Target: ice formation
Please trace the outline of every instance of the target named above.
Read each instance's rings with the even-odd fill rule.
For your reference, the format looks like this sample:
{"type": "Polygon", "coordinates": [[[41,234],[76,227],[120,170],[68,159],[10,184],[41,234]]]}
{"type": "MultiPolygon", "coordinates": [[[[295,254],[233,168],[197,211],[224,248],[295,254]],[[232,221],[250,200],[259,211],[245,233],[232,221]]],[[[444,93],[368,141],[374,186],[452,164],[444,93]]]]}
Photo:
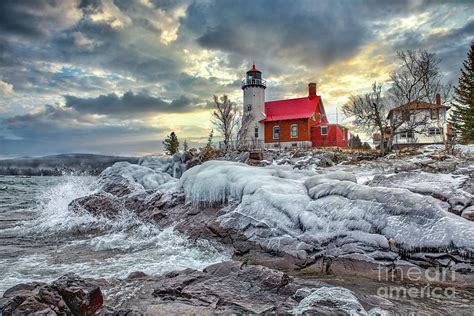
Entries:
{"type": "Polygon", "coordinates": [[[420,195],[401,188],[371,187],[357,183],[353,174],[339,171],[316,174],[314,172],[294,170],[283,166],[253,167],[241,163],[220,161],[209,161],[184,173],[177,186],[185,193],[187,201],[196,205],[222,203],[227,203],[234,206],[226,209],[226,213],[218,218],[224,227],[231,227],[243,231],[246,236],[268,248],[282,250],[297,257],[305,257],[305,250],[317,248],[332,242],[340,245],[357,243],[377,248],[389,249],[389,239],[393,239],[398,246],[407,250],[426,247],[461,248],[471,253],[474,251],[474,223],[448,212],[445,203],[429,196],[420,195]]]}
{"type": "Polygon", "coordinates": [[[120,176],[127,180],[128,180],[128,185],[134,185],[136,190],[144,189],[147,190],[167,190],[175,186],[176,179],[167,173],[156,169],[155,170],[148,167],[131,164],[127,162],[119,162],[103,171],[100,177],[105,178],[115,176],[120,176]]]}
{"type": "Polygon", "coordinates": [[[186,169],[186,164],[185,162],[186,158],[185,153],[178,153],[172,156],[148,156],[144,157],[139,161],[139,165],[150,168],[155,171],[162,172],[166,173],[175,178],[179,178],[186,169]]]}

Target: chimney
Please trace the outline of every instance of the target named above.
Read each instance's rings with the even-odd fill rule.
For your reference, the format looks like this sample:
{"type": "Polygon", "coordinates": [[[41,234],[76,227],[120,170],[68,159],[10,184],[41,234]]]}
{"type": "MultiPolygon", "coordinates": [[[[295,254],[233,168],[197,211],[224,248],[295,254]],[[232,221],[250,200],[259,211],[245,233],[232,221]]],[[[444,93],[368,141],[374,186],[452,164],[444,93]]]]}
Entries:
{"type": "Polygon", "coordinates": [[[313,98],[316,97],[316,83],[310,83],[308,84],[309,98],[313,98]]]}
{"type": "Polygon", "coordinates": [[[440,94],[436,94],[436,103],[437,105],[441,105],[441,101],[440,94]]]}

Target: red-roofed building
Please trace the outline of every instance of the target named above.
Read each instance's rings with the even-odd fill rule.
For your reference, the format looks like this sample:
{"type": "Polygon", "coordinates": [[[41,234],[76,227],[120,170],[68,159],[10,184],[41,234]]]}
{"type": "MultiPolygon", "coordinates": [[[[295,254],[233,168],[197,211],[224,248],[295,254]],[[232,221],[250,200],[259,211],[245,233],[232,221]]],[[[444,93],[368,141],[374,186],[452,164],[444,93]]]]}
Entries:
{"type": "Polygon", "coordinates": [[[268,147],[325,147],[329,146],[348,147],[348,129],[338,124],[330,124],[327,118],[321,96],[317,96],[315,83],[308,83],[308,97],[265,102],[265,96],[266,82],[262,79],[261,72],[253,66],[247,73],[247,77],[242,81],[242,88],[244,92],[244,112],[250,122],[244,141],[250,144],[268,147]]]}

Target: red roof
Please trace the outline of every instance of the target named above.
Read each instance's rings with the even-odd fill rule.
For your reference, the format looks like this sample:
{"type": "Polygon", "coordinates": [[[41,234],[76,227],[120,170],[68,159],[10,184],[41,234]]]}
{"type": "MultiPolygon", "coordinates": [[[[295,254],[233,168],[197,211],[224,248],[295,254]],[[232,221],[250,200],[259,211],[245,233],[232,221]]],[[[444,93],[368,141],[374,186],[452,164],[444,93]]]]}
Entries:
{"type": "Polygon", "coordinates": [[[316,111],[320,100],[320,95],[312,98],[306,97],[293,99],[265,102],[265,110],[266,118],[260,121],[263,122],[267,122],[283,120],[311,118],[316,111]]]}
{"type": "Polygon", "coordinates": [[[253,64],[252,69],[251,69],[247,72],[260,72],[260,71],[256,69],[255,64],[253,64]]]}

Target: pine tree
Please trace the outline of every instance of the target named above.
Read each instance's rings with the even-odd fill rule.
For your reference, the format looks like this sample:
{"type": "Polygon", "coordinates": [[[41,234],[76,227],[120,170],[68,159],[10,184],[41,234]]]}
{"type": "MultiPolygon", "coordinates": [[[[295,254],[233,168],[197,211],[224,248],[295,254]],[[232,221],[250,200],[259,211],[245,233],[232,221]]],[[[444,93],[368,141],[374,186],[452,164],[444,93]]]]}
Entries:
{"type": "Polygon", "coordinates": [[[183,145],[183,151],[187,151],[188,149],[188,145],[187,140],[184,140],[183,145]]]}
{"type": "Polygon", "coordinates": [[[213,134],[214,132],[212,128],[209,134],[208,139],[206,146],[206,148],[210,149],[211,147],[212,149],[213,134]]]}
{"type": "Polygon", "coordinates": [[[179,152],[179,141],[175,133],[173,132],[172,131],[163,142],[165,149],[169,155],[173,155],[178,152],[179,152]]]}
{"type": "Polygon", "coordinates": [[[349,147],[353,149],[358,149],[362,147],[362,143],[358,134],[355,135],[353,134],[350,135],[349,143],[349,147]]]}
{"type": "Polygon", "coordinates": [[[467,59],[463,63],[463,69],[461,69],[461,75],[458,86],[454,88],[454,101],[452,104],[452,109],[449,121],[453,128],[455,138],[464,142],[474,142],[474,42],[472,42],[469,50],[467,59]]]}

